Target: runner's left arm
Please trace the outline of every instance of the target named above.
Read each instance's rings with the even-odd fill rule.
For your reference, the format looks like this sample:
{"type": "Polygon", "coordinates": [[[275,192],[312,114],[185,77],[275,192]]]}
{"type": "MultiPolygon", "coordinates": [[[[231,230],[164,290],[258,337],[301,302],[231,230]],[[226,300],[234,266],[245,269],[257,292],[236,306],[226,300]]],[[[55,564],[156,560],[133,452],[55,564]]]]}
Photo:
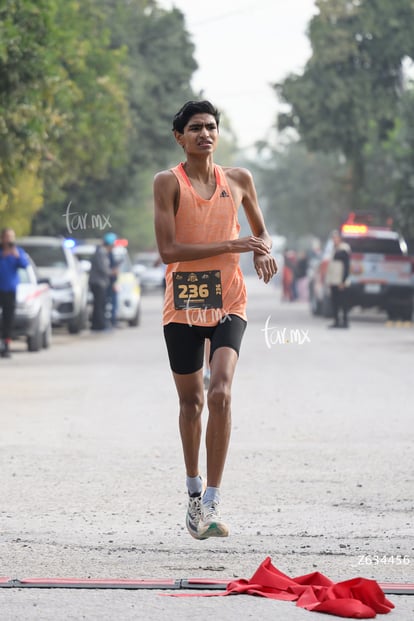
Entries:
{"type": "Polygon", "coordinates": [[[234,169],[235,174],[238,179],[238,185],[241,189],[242,194],[241,199],[242,204],[253,235],[262,239],[267,245],[269,250],[268,254],[262,255],[255,253],[253,256],[255,269],[259,279],[263,279],[267,284],[277,272],[278,268],[275,259],[271,254],[272,240],[267,230],[262,212],[259,205],[256,191],[252,175],[247,169],[234,169]]]}

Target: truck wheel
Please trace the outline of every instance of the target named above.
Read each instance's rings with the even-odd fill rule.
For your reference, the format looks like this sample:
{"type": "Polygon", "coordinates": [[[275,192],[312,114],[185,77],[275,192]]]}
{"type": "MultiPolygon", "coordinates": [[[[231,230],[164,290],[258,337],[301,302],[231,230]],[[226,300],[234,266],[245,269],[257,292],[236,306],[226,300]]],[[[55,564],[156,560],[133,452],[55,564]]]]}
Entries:
{"type": "Polygon", "coordinates": [[[406,321],[411,321],[412,319],[413,312],[412,303],[411,305],[403,306],[399,308],[399,310],[398,315],[401,320],[406,321]]]}
{"type": "Polygon", "coordinates": [[[399,320],[406,321],[411,321],[413,313],[413,306],[412,302],[408,304],[403,306],[396,306],[387,310],[388,319],[391,321],[399,320]]]}

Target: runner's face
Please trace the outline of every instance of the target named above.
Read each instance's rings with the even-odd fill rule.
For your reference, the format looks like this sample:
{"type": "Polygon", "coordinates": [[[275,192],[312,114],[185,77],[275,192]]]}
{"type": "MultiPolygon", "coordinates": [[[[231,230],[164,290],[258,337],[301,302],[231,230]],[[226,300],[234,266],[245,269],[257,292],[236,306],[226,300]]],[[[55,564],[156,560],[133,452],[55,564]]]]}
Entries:
{"type": "Polygon", "coordinates": [[[184,134],[176,134],[177,140],[187,153],[211,153],[216,149],[218,138],[218,128],[215,119],[212,115],[205,113],[201,113],[193,116],[184,128],[184,134]]]}

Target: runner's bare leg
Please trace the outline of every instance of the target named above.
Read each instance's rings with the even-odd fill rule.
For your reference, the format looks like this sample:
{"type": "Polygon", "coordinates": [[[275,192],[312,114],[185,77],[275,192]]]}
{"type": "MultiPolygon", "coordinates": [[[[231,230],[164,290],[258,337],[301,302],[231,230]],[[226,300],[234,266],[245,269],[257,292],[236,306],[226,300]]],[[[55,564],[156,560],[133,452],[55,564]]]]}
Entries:
{"type": "Polygon", "coordinates": [[[230,347],[220,347],[214,353],[210,365],[211,376],[207,397],[209,413],[206,434],[207,464],[207,486],[212,487],[220,487],[222,477],[228,449],[231,431],[231,388],[238,357],[237,353],[230,347]]]}
{"type": "Polygon", "coordinates": [[[174,378],[179,398],[180,409],[179,414],[179,426],[183,449],[184,459],[187,477],[196,477],[199,473],[199,456],[202,428],[202,423],[201,416],[204,404],[203,368],[198,371],[190,374],[179,374],[173,373],[174,378]]]}

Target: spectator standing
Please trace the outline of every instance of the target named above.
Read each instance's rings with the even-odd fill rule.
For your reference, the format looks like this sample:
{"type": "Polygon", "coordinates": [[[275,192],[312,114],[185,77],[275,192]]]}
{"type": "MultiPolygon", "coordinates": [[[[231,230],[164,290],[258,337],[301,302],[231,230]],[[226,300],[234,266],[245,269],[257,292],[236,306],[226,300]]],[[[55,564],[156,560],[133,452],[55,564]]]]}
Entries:
{"type": "Polygon", "coordinates": [[[332,237],[334,249],[332,259],[328,265],[326,282],[330,285],[332,306],[334,321],[330,328],[349,328],[348,315],[348,295],[347,285],[350,268],[350,258],[351,250],[349,245],[343,241],[339,232],[334,230],[332,237]],[[340,320],[339,314],[342,313],[342,323],[340,320]]]}
{"type": "Polygon", "coordinates": [[[17,286],[19,281],[18,274],[18,269],[27,267],[29,261],[23,249],[16,245],[14,229],[9,228],[4,228],[1,233],[0,260],[0,307],[2,310],[2,328],[1,357],[6,358],[10,358],[10,346],[13,322],[15,313],[16,295],[17,286]]]}
{"type": "Polygon", "coordinates": [[[107,327],[105,313],[106,309],[108,289],[111,283],[111,278],[112,272],[110,256],[117,237],[115,233],[110,232],[105,234],[102,244],[98,246],[92,259],[89,280],[89,285],[93,295],[93,308],[91,329],[94,331],[104,331],[107,327]]]}
{"type": "Polygon", "coordinates": [[[118,279],[120,267],[120,260],[116,258],[113,248],[109,254],[111,272],[110,275],[110,282],[107,293],[107,299],[110,303],[111,311],[111,323],[112,327],[116,327],[117,321],[118,299],[118,279]]]}

